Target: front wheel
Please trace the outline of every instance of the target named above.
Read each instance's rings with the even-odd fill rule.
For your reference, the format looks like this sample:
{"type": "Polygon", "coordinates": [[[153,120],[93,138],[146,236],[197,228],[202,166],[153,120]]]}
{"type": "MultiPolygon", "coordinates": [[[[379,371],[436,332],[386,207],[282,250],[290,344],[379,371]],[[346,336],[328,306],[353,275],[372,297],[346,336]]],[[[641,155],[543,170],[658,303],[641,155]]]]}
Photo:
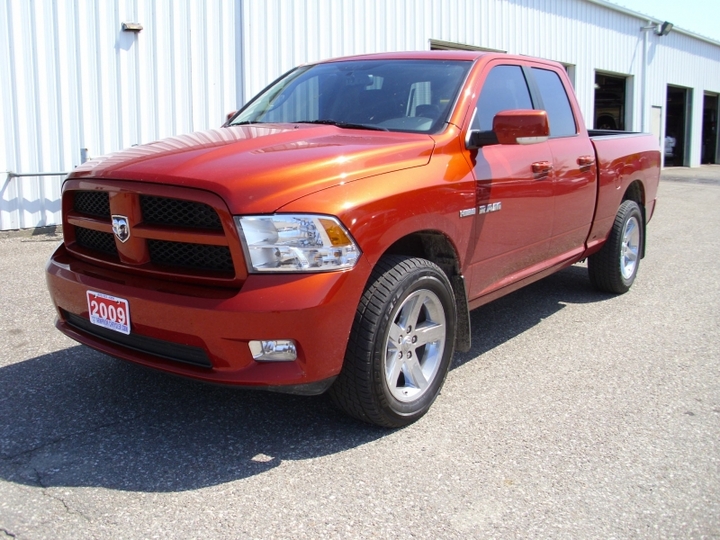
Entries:
{"type": "Polygon", "coordinates": [[[433,263],[424,259],[399,256],[385,256],[375,267],[357,310],[342,371],[330,391],[333,401],[348,414],[364,421],[386,427],[399,427],[412,423],[426,413],[439,393],[447,373],[454,350],[457,311],[451,285],[443,271],[433,263]]]}
{"type": "Polygon", "coordinates": [[[638,271],[644,240],[644,223],[641,211],[637,203],[631,200],[626,200],[620,206],[608,238],[602,249],[588,258],[588,267],[590,280],[597,289],[606,292],[619,294],[627,292],[634,282],[638,271]]]}

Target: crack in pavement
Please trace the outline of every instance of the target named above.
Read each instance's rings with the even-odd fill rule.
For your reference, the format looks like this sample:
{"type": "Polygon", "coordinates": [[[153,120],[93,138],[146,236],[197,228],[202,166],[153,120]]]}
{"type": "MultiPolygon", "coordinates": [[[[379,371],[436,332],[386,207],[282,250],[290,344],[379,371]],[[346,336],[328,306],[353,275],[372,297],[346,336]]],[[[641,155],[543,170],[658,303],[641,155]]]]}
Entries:
{"type": "Polygon", "coordinates": [[[0,460],[8,462],[12,461],[16,459],[30,455],[41,450],[74,438],[88,435],[106,428],[133,422],[138,419],[149,415],[152,413],[146,412],[129,418],[98,425],[93,427],[56,438],[29,449],[23,450],[14,454],[6,456],[0,456],[0,460]]]}
{"type": "Polygon", "coordinates": [[[89,524],[93,521],[81,512],[72,508],[62,497],[55,495],[48,490],[52,489],[44,483],[42,478],[42,474],[37,468],[32,468],[33,472],[35,473],[36,481],[41,490],[42,495],[53,500],[61,503],[65,509],[66,513],[73,515],[77,515],[85,519],[89,524]]]}
{"type": "Polygon", "coordinates": [[[47,497],[53,500],[60,502],[63,506],[68,514],[72,515],[76,515],[82,518],[90,524],[93,520],[78,510],[73,509],[63,498],[55,495],[48,491],[49,488],[43,488],[42,491],[43,496],[47,497]]]}
{"type": "MultiPolygon", "coordinates": [[[[47,491],[51,486],[44,481],[44,476],[49,478],[53,474],[63,469],[67,464],[63,463],[57,464],[57,468],[52,467],[48,468],[33,463],[36,458],[44,455],[53,457],[53,450],[49,450],[43,455],[43,451],[62,444],[67,441],[76,441],[68,443],[73,446],[82,445],[83,438],[115,426],[132,423],[152,413],[146,412],[132,417],[111,421],[81,430],[47,441],[32,448],[27,449],[8,456],[0,456],[0,464],[5,470],[2,474],[6,479],[10,479],[14,476],[25,477],[26,480],[20,482],[41,489],[43,494],[62,503],[68,513],[79,515],[90,523],[91,519],[80,512],[71,508],[62,497],[57,496],[47,491]]],[[[54,452],[60,452],[62,447],[54,452]]]]}

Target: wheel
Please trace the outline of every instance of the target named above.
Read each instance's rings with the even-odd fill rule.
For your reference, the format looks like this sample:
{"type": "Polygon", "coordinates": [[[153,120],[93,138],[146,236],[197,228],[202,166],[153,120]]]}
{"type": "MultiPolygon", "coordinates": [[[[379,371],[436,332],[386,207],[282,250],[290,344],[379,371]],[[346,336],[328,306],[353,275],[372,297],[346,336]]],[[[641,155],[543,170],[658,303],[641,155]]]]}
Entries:
{"type": "Polygon", "coordinates": [[[439,393],[447,373],[454,350],[457,311],[451,284],[443,271],[433,263],[424,259],[399,256],[387,256],[380,260],[373,272],[357,309],[342,370],[329,392],[333,400],[345,412],[363,421],[386,427],[400,427],[412,423],[426,413],[439,393]]]}
{"type": "Polygon", "coordinates": [[[636,202],[627,199],[620,206],[607,241],[601,250],[588,258],[588,267],[590,279],[595,288],[602,291],[620,294],[627,292],[632,285],[636,277],[640,261],[644,239],[644,223],[641,211],[636,202]]]}

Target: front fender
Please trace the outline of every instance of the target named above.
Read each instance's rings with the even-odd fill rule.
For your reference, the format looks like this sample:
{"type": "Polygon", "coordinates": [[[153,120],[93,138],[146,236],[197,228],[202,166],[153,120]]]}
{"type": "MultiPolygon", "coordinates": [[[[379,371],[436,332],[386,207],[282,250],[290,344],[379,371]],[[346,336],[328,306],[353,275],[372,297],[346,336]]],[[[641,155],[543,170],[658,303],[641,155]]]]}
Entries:
{"type": "Polygon", "coordinates": [[[474,208],[476,199],[475,183],[469,173],[447,181],[443,176],[447,171],[447,164],[441,159],[434,160],[424,167],[403,170],[376,176],[348,184],[340,185],[303,197],[283,207],[280,212],[319,213],[337,216],[352,234],[370,265],[374,266],[388,248],[404,237],[423,231],[434,231],[445,235],[455,248],[461,269],[469,254],[473,225],[472,217],[461,217],[461,211],[474,208]]]}

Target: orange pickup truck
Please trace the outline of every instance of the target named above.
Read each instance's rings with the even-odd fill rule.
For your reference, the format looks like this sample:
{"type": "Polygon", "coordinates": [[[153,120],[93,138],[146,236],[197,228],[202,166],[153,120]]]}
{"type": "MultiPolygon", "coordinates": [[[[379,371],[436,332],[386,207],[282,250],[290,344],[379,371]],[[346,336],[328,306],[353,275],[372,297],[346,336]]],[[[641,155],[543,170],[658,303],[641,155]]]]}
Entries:
{"type": "Polygon", "coordinates": [[[603,291],[622,294],[632,286],[645,250],[645,230],[655,208],[660,166],[658,145],[651,135],[587,131],[565,71],[558,63],[510,55],[464,52],[409,52],[341,58],[298,67],[275,81],[218,129],[176,137],[136,147],[85,163],[65,179],[62,200],[64,241],[47,264],[47,284],[58,315],[56,326],[71,338],[110,355],[167,372],[209,382],[305,394],[330,393],[336,405],[361,420],[384,426],[404,426],[425,414],[440,391],[455,350],[470,349],[470,310],[586,258],[592,285],[603,291]]]}

